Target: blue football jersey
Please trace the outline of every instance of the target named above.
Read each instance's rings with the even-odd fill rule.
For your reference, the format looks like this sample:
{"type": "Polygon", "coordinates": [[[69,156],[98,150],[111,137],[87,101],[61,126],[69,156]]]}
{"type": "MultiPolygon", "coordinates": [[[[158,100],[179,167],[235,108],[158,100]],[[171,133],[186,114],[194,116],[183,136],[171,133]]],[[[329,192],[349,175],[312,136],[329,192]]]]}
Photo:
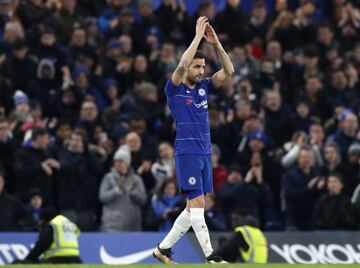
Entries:
{"type": "Polygon", "coordinates": [[[192,89],[188,88],[186,85],[182,83],[178,86],[174,85],[171,79],[168,80],[165,87],[165,91],[167,98],[167,102],[176,126],[176,138],[174,146],[175,155],[184,154],[211,154],[211,142],[209,121],[208,112],[208,95],[214,88],[210,77],[202,80],[192,89]]]}

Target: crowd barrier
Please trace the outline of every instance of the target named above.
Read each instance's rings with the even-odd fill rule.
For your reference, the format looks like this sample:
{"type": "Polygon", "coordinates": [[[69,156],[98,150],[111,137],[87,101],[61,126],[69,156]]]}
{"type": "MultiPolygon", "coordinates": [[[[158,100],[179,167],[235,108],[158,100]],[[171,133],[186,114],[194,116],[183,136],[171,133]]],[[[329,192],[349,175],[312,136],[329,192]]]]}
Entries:
{"type": "MultiPolygon", "coordinates": [[[[270,233],[266,233],[269,247],[269,262],[284,263],[321,264],[360,264],[360,232],[274,232],[270,233]]],[[[81,256],[84,262],[95,264],[101,263],[108,264],[157,263],[152,257],[152,251],[155,245],[166,235],[162,233],[82,233],[80,237],[80,246],[81,256]]],[[[37,233],[0,233],[0,264],[2,265],[10,263],[16,259],[23,259],[27,254],[36,241],[37,233]]],[[[204,261],[202,254],[195,237],[193,233],[190,233],[185,236],[175,245],[174,249],[176,261],[180,263],[199,263],[204,261]]],[[[230,233],[212,233],[211,236],[214,248],[218,247],[217,242],[221,237],[230,235],[230,233]]]]}

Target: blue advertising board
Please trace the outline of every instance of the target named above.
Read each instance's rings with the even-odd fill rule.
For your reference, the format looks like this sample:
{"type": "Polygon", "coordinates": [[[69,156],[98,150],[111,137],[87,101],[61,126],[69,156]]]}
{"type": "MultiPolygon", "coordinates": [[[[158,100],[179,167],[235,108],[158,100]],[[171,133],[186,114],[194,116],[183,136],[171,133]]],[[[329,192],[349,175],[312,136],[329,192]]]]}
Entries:
{"type": "MultiPolygon", "coordinates": [[[[139,263],[158,263],[152,256],[152,252],[157,243],[161,241],[165,234],[159,233],[82,233],[79,241],[82,260],[86,263],[124,264],[139,263]]],[[[27,255],[37,238],[37,234],[33,233],[0,233],[0,265],[8,264],[17,259],[22,259],[27,255]]],[[[176,253],[176,260],[182,263],[196,263],[203,262],[203,258],[197,248],[193,244],[188,236],[184,236],[173,248],[176,253]]]]}

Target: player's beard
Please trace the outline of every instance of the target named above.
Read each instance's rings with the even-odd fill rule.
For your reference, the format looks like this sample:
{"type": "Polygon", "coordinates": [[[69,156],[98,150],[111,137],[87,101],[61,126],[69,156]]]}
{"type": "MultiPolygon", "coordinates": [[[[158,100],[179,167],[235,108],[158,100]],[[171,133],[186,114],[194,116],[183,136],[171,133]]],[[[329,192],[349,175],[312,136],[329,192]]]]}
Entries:
{"type": "Polygon", "coordinates": [[[200,82],[202,78],[202,75],[198,76],[193,75],[189,75],[188,78],[188,79],[191,83],[196,84],[200,82]]]}

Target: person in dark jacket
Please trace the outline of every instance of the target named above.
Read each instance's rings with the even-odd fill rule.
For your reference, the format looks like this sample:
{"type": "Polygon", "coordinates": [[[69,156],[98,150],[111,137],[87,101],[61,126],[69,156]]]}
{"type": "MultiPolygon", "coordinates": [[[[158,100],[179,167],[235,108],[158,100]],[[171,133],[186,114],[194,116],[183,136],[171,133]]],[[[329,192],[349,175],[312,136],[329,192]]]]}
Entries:
{"type": "Polygon", "coordinates": [[[8,192],[12,193],[14,192],[16,183],[13,171],[14,154],[17,148],[17,146],[12,136],[12,134],[10,130],[10,125],[8,121],[4,118],[0,118],[0,165],[2,165],[6,174],[8,178],[12,178],[11,179],[10,181],[8,180],[6,188],[8,192]]]}
{"type": "Polygon", "coordinates": [[[96,154],[88,147],[84,130],[80,129],[75,129],[72,133],[69,140],[68,146],[64,148],[59,154],[59,160],[61,167],[58,174],[57,179],[58,194],[57,196],[58,206],[62,214],[70,219],[79,226],[80,229],[86,231],[94,230],[96,221],[96,212],[99,206],[96,196],[98,191],[100,175],[102,171],[102,165],[100,160],[96,154]]]}
{"type": "Polygon", "coordinates": [[[297,165],[290,169],[282,178],[282,185],[284,194],[285,202],[286,225],[288,230],[308,230],[312,229],[312,220],[311,222],[314,206],[314,202],[316,201],[319,191],[325,186],[325,181],[319,177],[319,173],[315,166],[315,156],[313,150],[309,147],[304,146],[300,151],[297,161],[297,165]]]}
{"type": "Polygon", "coordinates": [[[327,193],[320,197],[317,201],[315,205],[314,216],[314,222],[315,228],[319,229],[328,230],[350,230],[354,228],[354,220],[352,216],[350,198],[345,195],[342,191],[344,186],[343,178],[340,174],[332,173],[327,179],[327,193]]]}
{"type": "Polygon", "coordinates": [[[9,194],[4,191],[5,184],[4,171],[0,165],[0,216],[1,214],[0,221],[0,231],[21,231],[24,225],[24,221],[26,217],[26,213],[22,206],[21,202],[15,197],[9,194]]]}
{"type": "Polygon", "coordinates": [[[60,168],[59,162],[50,156],[47,150],[49,143],[49,135],[46,129],[41,128],[37,128],[32,131],[31,142],[24,144],[22,148],[17,151],[15,156],[14,171],[18,181],[16,192],[19,197],[25,200],[28,190],[32,188],[39,188],[43,194],[44,192],[44,202],[46,205],[53,204],[53,194],[52,196],[53,178],[54,172],[60,168]]]}

